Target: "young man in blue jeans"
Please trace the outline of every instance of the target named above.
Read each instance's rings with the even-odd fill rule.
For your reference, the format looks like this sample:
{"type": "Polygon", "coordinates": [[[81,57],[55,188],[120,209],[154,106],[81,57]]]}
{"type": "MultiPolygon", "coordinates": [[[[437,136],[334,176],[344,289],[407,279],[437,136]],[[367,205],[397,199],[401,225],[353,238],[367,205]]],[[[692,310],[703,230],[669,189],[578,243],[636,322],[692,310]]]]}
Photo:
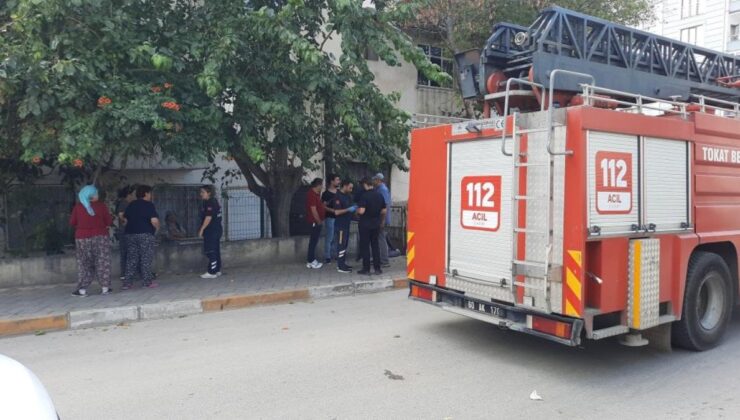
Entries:
{"type": "Polygon", "coordinates": [[[335,225],[335,213],[333,207],[334,200],[337,194],[339,185],[341,181],[339,176],[335,174],[329,174],[326,181],[327,187],[321,196],[321,200],[324,204],[326,212],[326,219],[324,220],[325,232],[324,261],[327,264],[331,262],[332,258],[336,258],[337,254],[337,245],[335,225]]]}

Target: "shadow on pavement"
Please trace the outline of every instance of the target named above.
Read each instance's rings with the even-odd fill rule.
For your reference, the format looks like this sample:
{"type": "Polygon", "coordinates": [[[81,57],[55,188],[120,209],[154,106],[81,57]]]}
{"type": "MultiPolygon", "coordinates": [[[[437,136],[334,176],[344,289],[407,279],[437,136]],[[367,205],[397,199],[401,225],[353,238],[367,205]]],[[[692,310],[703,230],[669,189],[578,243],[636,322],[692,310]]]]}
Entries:
{"type": "Polygon", "coordinates": [[[573,348],[525,334],[502,329],[487,323],[462,317],[425,326],[426,332],[445,340],[455,341],[482,358],[497,358],[498,362],[525,365],[530,368],[551,376],[576,381],[592,381],[596,375],[606,381],[619,381],[629,377],[633,379],[636,372],[641,376],[663,375],[664,380],[687,366],[695,366],[716,361],[716,356],[727,357],[740,351],[740,314],[736,313],[730,323],[724,339],[717,348],[703,352],[694,352],[676,348],[670,353],[663,352],[647,347],[630,348],[620,345],[615,337],[600,341],[587,340],[580,348],[573,348]]]}

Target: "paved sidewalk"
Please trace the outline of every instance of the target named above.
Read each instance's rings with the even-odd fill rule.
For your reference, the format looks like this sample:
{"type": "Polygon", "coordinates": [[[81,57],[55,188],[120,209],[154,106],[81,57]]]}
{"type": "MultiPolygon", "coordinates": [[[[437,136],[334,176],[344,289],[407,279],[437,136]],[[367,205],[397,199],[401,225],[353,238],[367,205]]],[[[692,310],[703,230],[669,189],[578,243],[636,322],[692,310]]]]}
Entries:
{"type": "MultiPolygon", "coordinates": [[[[72,296],[75,284],[22,288],[0,289],[0,336],[43,329],[58,329],[75,328],[74,314],[98,312],[114,309],[130,309],[141,313],[144,308],[158,308],[158,304],[195,302],[198,306],[198,312],[247,306],[255,304],[352,294],[366,290],[377,290],[394,286],[394,281],[406,278],[404,257],[391,259],[391,266],[381,275],[366,276],[337,273],[335,262],[317,270],[308,269],[301,263],[283,265],[263,266],[246,269],[225,270],[224,275],[216,279],[201,279],[198,274],[160,276],[157,280],[159,287],[154,289],[139,288],[121,292],[119,279],[114,280],[114,293],[104,296],[98,294],[100,290],[98,285],[93,285],[88,291],[91,295],[84,298],[72,296]],[[56,319],[46,327],[44,322],[27,325],[22,328],[16,325],[8,327],[9,323],[18,324],[35,318],[42,319],[56,319]]],[[[143,312],[138,319],[144,319],[143,312]]],[[[404,285],[397,282],[396,287],[404,285]]],[[[161,317],[168,316],[166,311],[161,317]]]]}

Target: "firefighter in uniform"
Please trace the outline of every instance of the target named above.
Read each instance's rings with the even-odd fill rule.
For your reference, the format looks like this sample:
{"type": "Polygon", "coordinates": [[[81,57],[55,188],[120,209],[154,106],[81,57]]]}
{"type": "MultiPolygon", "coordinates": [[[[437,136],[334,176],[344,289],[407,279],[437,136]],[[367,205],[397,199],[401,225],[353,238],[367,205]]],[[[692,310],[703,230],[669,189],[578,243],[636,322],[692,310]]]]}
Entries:
{"type": "Polygon", "coordinates": [[[340,188],[334,197],[332,203],[332,207],[336,216],[335,223],[335,227],[338,249],[337,271],[343,273],[350,273],[353,268],[346,264],[346,257],[349,239],[350,226],[352,219],[352,214],[356,211],[357,207],[352,204],[352,197],[353,185],[351,181],[345,180],[340,183],[340,188]]]}
{"type": "Polygon", "coordinates": [[[221,207],[215,197],[215,188],[211,185],[205,185],[200,188],[200,196],[203,201],[203,206],[201,210],[201,226],[199,230],[199,237],[203,238],[204,242],[204,252],[209,261],[207,270],[200,278],[215,278],[221,276],[220,240],[223,232],[221,207]]]}

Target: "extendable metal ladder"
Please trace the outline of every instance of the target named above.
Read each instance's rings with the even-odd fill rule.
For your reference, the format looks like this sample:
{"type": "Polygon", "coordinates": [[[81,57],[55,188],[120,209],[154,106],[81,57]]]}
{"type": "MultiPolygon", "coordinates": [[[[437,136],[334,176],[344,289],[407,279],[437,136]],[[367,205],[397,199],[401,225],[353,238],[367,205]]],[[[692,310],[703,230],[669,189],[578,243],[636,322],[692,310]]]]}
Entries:
{"type": "MultiPolygon", "coordinates": [[[[515,302],[519,302],[519,290],[523,288],[525,297],[519,306],[525,306],[537,311],[552,312],[551,293],[549,286],[550,274],[553,267],[552,254],[554,242],[553,230],[554,188],[554,160],[556,156],[571,155],[572,151],[555,151],[553,144],[553,131],[556,125],[553,121],[553,103],[554,81],[558,74],[567,74],[572,76],[588,78],[593,82],[593,77],[589,75],[561,70],[556,70],[551,73],[548,99],[547,118],[543,127],[528,127],[520,128],[518,123],[519,113],[513,113],[511,122],[512,152],[507,152],[506,147],[507,125],[506,119],[509,112],[509,95],[512,83],[543,89],[543,86],[523,79],[512,78],[507,80],[503,113],[504,125],[502,136],[502,153],[513,158],[512,199],[512,293],[515,302]],[[527,240],[536,240],[540,245],[528,248],[522,260],[519,253],[520,234],[527,240]],[[522,151],[522,138],[526,134],[528,142],[526,151],[522,151]],[[526,208],[524,224],[521,226],[520,211],[526,208]],[[521,181],[525,182],[523,191],[521,181]]],[[[540,105],[543,112],[545,101],[540,105]]]]}

